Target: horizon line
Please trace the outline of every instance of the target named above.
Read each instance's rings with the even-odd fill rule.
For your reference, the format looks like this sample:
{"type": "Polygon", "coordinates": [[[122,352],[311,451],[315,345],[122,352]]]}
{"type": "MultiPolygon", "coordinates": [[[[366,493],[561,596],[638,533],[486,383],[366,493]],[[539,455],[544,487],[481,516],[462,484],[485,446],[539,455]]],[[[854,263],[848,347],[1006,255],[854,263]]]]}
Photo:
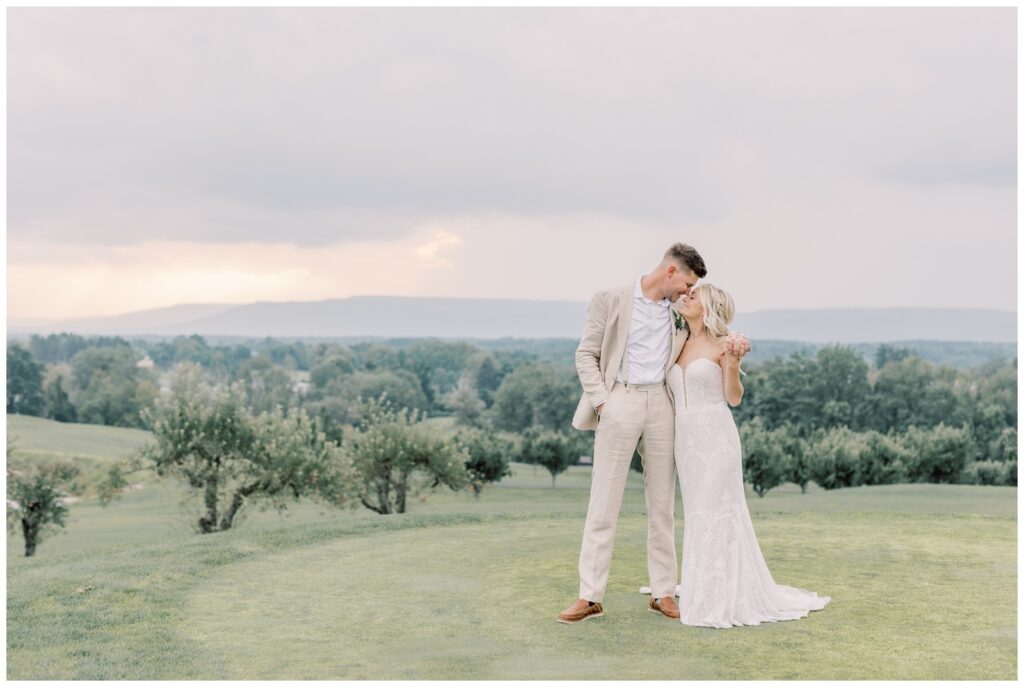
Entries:
{"type": "MultiPolygon", "coordinates": [[[[510,301],[523,302],[587,304],[587,300],[491,297],[435,296],[416,296],[373,294],[362,294],[351,296],[311,300],[253,301],[232,303],[216,302],[190,302],[125,311],[116,313],[50,318],[37,318],[18,316],[7,316],[6,321],[9,326],[13,322],[29,322],[33,325],[66,321],[78,321],[126,316],[161,310],[186,307],[219,306],[230,308],[259,305],[278,305],[322,303],[366,299],[442,300],[457,301],[510,301]]],[[[882,310],[976,311],[1017,315],[1017,310],[1008,310],[993,308],[920,306],[906,305],[904,306],[838,306],[762,308],[755,310],[737,311],[737,315],[784,311],[807,312],[823,310],[837,311],[882,310]]]]}

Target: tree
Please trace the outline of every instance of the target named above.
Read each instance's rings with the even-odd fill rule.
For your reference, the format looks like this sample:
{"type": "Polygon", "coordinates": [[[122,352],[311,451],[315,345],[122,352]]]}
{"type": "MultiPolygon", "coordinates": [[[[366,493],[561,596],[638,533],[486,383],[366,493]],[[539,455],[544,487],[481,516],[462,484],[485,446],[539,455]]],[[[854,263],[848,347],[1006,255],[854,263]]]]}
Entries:
{"type": "Polygon", "coordinates": [[[819,430],[811,440],[811,478],[824,489],[830,489],[855,486],[859,484],[859,464],[861,452],[861,436],[846,427],[837,427],[827,430],[819,430]]]}
{"type": "Polygon", "coordinates": [[[779,441],[779,431],[770,431],[766,429],[763,421],[758,418],[741,425],[742,439],[743,463],[744,479],[750,484],[759,497],[763,497],[769,490],[779,485],[784,481],[789,467],[786,455],[779,441]]]}
{"type": "Polygon", "coordinates": [[[203,534],[230,529],[244,504],[250,500],[267,500],[279,510],[286,509],[286,498],[315,497],[340,505],[346,501],[346,486],[352,478],[340,447],[314,428],[313,422],[302,410],[275,408],[254,418],[246,408],[242,384],[236,383],[228,387],[212,387],[202,380],[200,368],[184,363],[179,369],[172,383],[171,395],[146,414],[152,425],[154,441],[144,445],[130,461],[113,466],[101,488],[101,502],[105,505],[126,485],[128,473],[151,468],[161,477],[174,476],[181,477],[190,488],[202,494],[203,512],[198,521],[198,531],[203,534]]]}
{"type": "Polygon", "coordinates": [[[773,435],[783,456],[784,469],[783,482],[787,481],[797,484],[800,488],[802,493],[806,493],[807,484],[811,481],[811,472],[810,449],[808,441],[800,436],[791,424],[787,424],[773,430],[773,435]]]}
{"type": "Polygon", "coordinates": [[[896,435],[885,435],[875,431],[869,431],[863,434],[863,442],[859,458],[858,483],[865,485],[875,485],[899,483],[906,479],[910,453],[896,435]]]}
{"type": "Polygon", "coordinates": [[[826,427],[845,426],[858,430],[862,424],[861,420],[870,391],[868,379],[868,366],[861,354],[851,347],[835,345],[822,348],[816,354],[816,373],[810,382],[813,396],[819,409],[814,427],[826,427]]]}
{"type": "Polygon", "coordinates": [[[818,373],[818,361],[803,351],[798,351],[786,359],[772,359],[753,369],[744,381],[745,390],[744,401],[736,410],[737,421],[741,424],[755,417],[761,418],[767,430],[786,424],[790,424],[804,437],[820,424],[818,418],[823,400],[817,398],[815,378],[818,373]]]}
{"type": "Polygon", "coordinates": [[[904,432],[909,426],[930,427],[957,415],[957,397],[953,387],[954,370],[942,371],[917,357],[908,357],[895,362],[890,362],[879,370],[869,397],[869,405],[872,409],[867,425],[883,433],[891,431],[904,432]]]}
{"type": "Polygon", "coordinates": [[[356,369],[373,370],[390,370],[399,368],[399,359],[397,351],[390,346],[378,343],[364,343],[351,346],[354,357],[354,364],[356,369]]]}
{"type": "Polygon", "coordinates": [[[898,347],[888,344],[883,343],[878,346],[875,355],[875,365],[876,369],[880,369],[890,362],[897,362],[916,354],[913,349],[902,347],[898,347]]]}
{"type": "Polygon", "coordinates": [[[478,364],[472,369],[475,385],[481,398],[489,409],[493,404],[494,395],[500,385],[504,375],[496,363],[494,358],[489,354],[482,354],[478,364]]]}
{"type": "Polygon", "coordinates": [[[353,373],[355,369],[353,363],[353,354],[347,349],[331,351],[328,357],[322,359],[311,368],[310,375],[310,384],[317,388],[324,388],[331,381],[353,373]]]}
{"type": "Polygon", "coordinates": [[[32,353],[15,342],[7,346],[7,413],[38,416],[44,411],[44,400],[42,388],[42,366],[34,360],[32,353]]]}
{"type": "Polygon", "coordinates": [[[428,408],[432,411],[442,410],[441,402],[444,396],[453,389],[466,366],[467,358],[479,349],[467,342],[452,342],[427,339],[398,352],[399,365],[415,374],[419,380],[428,400],[428,408]]]}
{"type": "Polygon", "coordinates": [[[386,404],[395,409],[407,409],[418,412],[426,410],[428,402],[417,377],[407,370],[399,369],[395,370],[375,369],[377,370],[360,370],[350,375],[333,378],[317,395],[319,399],[312,401],[309,405],[316,408],[323,407],[332,420],[341,423],[356,424],[362,421],[360,413],[364,407],[362,401],[384,397],[386,404]]]}
{"type": "Polygon", "coordinates": [[[78,334],[68,333],[51,333],[44,337],[37,334],[30,334],[29,348],[35,359],[44,364],[53,364],[69,361],[78,351],[88,347],[92,341],[95,346],[95,339],[87,340],[78,334]]]}
{"type": "Polygon", "coordinates": [[[89,348],[79,352],[71,359],[72,397],[79,422],[116,426],[145,428],[141,411],[152,406],[159,394],[153,375],[148,371],[138,367],[131,348],[118,346],[89,348]]]}
{"type": "Polygon", "coordinates": [[[61,375],[53,374],[44,384],[43,391],[45,406],[45,416],[60,422],[74,422],[77,416],[74,406],[71,402],[68,394],[63,387],[63,379],[61,375]]]}
{"type": "Polygon", "coordinates": [[[987,450],[983,456],[993,460],[1000,460],[991,453],[1002,433],[1008,429],[1015,429],[1017,425],[1017,378],[1016,361],[1008,362],[995,362],[981,365],[962,374],[962,383],[955,389],[959,406],[958,418],[954,421],[947,420],[947,424],[961,424],[960,419],[968,425],[973,439],[979,449],[987,450]]]}
{"type": "Polygon", "coordinates": [[[992,461],[973,461],[966,466],[961,476],[961,483],[983,485],[1004,485],[1010,483],[1005,466],[1008,464],[992,461]]]}
{"type": "Polygon", "coordinates": [[[495,395],[494,405],[491,410],[495,426],[500,429],[513,432],[522,432],[534,425],[554,430],[561,430],[570,427],[573,414],[582,391],[574,370],[556,368],[548,363],[524,363],[505,377],[495,395]]]}
{"type": "Polygon", "coordinates": [[[454,416],[458,424],[470,427],[482,427],[484,423],[483,412],[487,407],[467,377],[463,376],[456,387],[445,396],[444,405],[454,416]]]}
{"type": "Polygon", "coordinates": [[[904,443],[909,453],[907,471],[909,479],[915,482],[956,483],[965,467],[972,461],[975,449],[967,428],[952,428],[941,423],[927,430],[916,427],[910,427],[904,436],[904,443]]]}
{"type": "Polygon", "coordinates": [[[536,427],[532,427],[524,433],[522,453],[525,460],[543,467],[548,470],[552,477],[552,488],[554,488],[557,476],[579,461],[578,442],[575,437],[571,437],[566,434],[536,427]]]}
{"type": "Polygon", "coordinates": [[[396,410],[381,399],[363,401],[360,413],[362,420],[355,430],[347,434],[345,446],[352,459],[356,477],[356,489],[360,502],[369,509],[381,514],[405,513],[408,495],[444,484],[454,490],[465,487],[469,479],[465,465],[470,457],[464,448],[441,438],[422,422],[422,415],[407,409],[396,410]]]}
{"type": "Polygon", "coordinates": [[[992,460],[1002,462],[1016,462],[1018,454],[1017,431],[1016,427],[1007,427],[1002,430],[1000,434],[993,442],[989,452],[992,460]]]}
{"type": "Polygon", "coordinates": [[[242,381],[247,407],[255,414],[271,410],[276,407],[289,408],[296,405],[296,397],[291,376],[283,369],[274,364],[266,353],[262,353],[243,363],[238,372],[238,379],[242,381]]]}
{"type": "Polygon", "coordinates": [[[479,498],[485,484],[496,482],[511,474],[509,461],[514,449],[512,442],[495,433],[473,428],[459,430],[454,439],[455,443],[466,451],[468,458],[465,466],[469,476],[469,483],[475,498],[479,498]]]}
{"type": "Polygon", "coordinates": [[[45,533],[64,527],[67,513],[66,499],[73,488],[72,480],[78,476],[80,470],[73,464],[65,461],[17,466],[12,465],[13,442],[8,437],[7,450],[7,510],[8,530],[13,531],[20,523],[25,543],[25,557],[33,556],[45,533]]]}
{"type": "Polygon", "coordinates": [[[1011,486],[1017,486],[1017,467],[1018,463],[1017,459],[1012,461],[1003,462],[1004,470],[1004,484],[1011,486]]]}

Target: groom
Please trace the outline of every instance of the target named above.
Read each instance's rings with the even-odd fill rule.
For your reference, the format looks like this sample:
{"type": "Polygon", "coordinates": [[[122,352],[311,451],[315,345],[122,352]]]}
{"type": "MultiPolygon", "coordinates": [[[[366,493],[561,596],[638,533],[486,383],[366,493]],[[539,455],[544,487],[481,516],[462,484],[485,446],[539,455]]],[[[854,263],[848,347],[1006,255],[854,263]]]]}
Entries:
{"type": "Polygon", "coordinates": [[[647,552],[651,589],[650,608],[676,620],[680,614],[674,598],[678,572],[675,549],[674,522],[675,475],[674,450],[675,402],[665,381],[668,369],[678,356],[688,333],[672,305],[707,273],[703,259],[693,247],[678,242],[668,248],[657,268],[631,284],[598,292],[589,305],[584,332],[576,352],[576,364],[584,392],[572,421],[574,428],[596,430],[591,490],[579,561],[580,587],[579,599],[556,617],[559,622],[572,623],[603,615],[602,603],[608,578],[615,530],[634,448],[641,453],[648,523],[647,552]]]}

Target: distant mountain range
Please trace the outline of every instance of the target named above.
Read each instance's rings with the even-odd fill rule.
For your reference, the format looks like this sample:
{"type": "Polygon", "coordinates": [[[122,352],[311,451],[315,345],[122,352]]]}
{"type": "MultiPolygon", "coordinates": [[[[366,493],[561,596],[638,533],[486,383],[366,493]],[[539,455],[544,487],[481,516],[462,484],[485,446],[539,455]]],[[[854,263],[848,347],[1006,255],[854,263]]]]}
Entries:
{"type": "MultiPolygon", "coordinates": [[[[58,320],[9,320],[8,336],[70,332],[86,335],[185,335],[294,338],[300,337],[424,337],[482,339],[503,338],[580,338],[588,304],[584,302],[566,301],[360,296],[319,301],[239,304],[186,304],[104,317],[58,320]]],[[[850,308],[846,309],[766,310],[738,314],[732,326],[752,338],[823,343],[848,343],[913,340],[1009,342],[1017,341],[1017,317],[1015,312],[977,309],[911,308],[850,308]]]]}

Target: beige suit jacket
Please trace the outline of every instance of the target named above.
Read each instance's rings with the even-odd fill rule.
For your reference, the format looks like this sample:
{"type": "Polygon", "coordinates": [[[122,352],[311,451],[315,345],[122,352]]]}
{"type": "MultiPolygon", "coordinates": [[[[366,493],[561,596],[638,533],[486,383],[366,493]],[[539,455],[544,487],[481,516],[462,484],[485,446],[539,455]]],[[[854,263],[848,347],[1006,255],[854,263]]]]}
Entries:
{"type": "MultiPolygon", "coordinates": [[[[572,422],[573,427],[583,430],[596,430],[598,416],[596,410],[608,397],[625,354],[632,315],[635,281],[627,285],[598,292],[592,299],[589,306],[583,335],[575,354],[576,365],[581,383],[584,391],[577,408],[572,422]]],[[[665,374],[676,360],[688,334],[688,329],[677,329],[676,324],[677,303],[670,306],[672,321],[672,346],[665,374]]],[[[674,406],[675,401],[669,388],[669,396],[674,406]]]]}

